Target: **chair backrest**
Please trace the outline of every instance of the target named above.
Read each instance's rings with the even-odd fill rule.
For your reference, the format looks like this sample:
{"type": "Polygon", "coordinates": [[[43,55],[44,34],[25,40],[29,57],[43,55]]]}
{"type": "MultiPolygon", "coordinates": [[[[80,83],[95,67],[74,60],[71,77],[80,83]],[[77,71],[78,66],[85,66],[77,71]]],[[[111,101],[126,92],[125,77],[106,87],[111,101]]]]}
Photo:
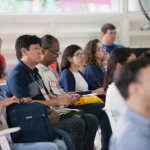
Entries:
{"type": "Polygon", "coordinates": [[[115,119],[113,118],[110,110],[105,107],[103,109],[106,113],[109,119],[112,130],[113,134],[114,133],[116,125],[115,119]]]}

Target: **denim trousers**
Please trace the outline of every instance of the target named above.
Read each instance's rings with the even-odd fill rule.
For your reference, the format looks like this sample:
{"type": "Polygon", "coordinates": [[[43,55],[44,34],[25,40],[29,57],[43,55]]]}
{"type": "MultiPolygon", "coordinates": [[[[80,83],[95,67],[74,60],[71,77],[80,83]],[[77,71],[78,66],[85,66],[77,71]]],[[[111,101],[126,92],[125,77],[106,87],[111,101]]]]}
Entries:
{"type": "Polygon", "coordinates": [[[98,120],[94,115],[88,114],[84,114],[81,118],[77,117],[71,117],[59,119],[61,120],[59,122],[55,127],[65,131],[69,134],[73,144],[75,148],[75,150],[93,150],[94,142],[95,137],[98,126],[98,120]]]}
{"type": "MultiPolygon", "coordinates": [[[[68,133],[60,129],[56,128],[54,128],[56,136],[60,138],[58,139],[60,139],[65,142],[65,144],[67,148],[67,150],[75,150],[74,146],[73,146],[72,142],[68,133]],[[61,135],[61,139],[60,137],[61,135]],[[58,135],[60,136],[57,136],[58,135]]],[[[57,138],[56,137],[56,139],[57,139],[57,138]]],[[[54,141],[55,141],[55,140],[54,139],[54,141]]]]}
{"type": "Polygon", "coordinates": [[[81,109],[87,113],[94,115],[98,118],[101,130],[101,137],[102,149],[100,150],[108,150],[109,143],[110,137],[112,133],[109,120],[106,113],[101,109],[106,105],[103,103],[94,103],[86,105],[70,106],[70,108],[75,109],[81,109]]]}
{"type": "Polygon", "coordinates": [[[9,143],[9,145],[11,149],[12,150],[67,150],[65,143],[61,140],[57,139],[56,138],[53,142],[56,144],[57,148],[53,145],[52,146],[51,142],[43,142],[27,143],[9,143]]]}

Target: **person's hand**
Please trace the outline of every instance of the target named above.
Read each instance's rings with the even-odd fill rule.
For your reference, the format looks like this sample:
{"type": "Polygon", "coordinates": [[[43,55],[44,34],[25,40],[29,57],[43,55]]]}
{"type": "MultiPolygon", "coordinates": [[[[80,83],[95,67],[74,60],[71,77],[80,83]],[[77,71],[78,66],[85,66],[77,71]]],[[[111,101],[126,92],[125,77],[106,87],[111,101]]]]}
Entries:
{"type": "Polygon", "coordinates": [[[109,53],[106,52],[103,58],[103,61],[108,61],[109,59],[109,53]]]}
{"type": "Polygon", "coordinates": [[[14,97],[8,98],[1,103],[3,107],[6,107],[14,103],[18,103],[19,104],[20,103],[18,99],[17,100],[16,96],[12,96],[14,97]]]}
{"type": "Polygon", "coordinates": [[[102,61],[102,67],[105,68],[103,67],[108,66],[108,61],[102,61]]]}
{"type": "Polygon", "coordinates": [[[32,101],[33,100],[29,97],[25,97],[27,98],[23,98],[22,97],[21,102],[27,102],[28,103],[32,101]]]}
{"type": "Polygon", "coordinates": [[[69,105],[74,97],[72,96],[75,94],[68,94],[70,95],[66,95],[60,98],[56,99],[58,102],[57,102],[59,106],[63,106],[64,105],[66,107],[69,105]]]}
{"type": "Polygon", "coordinates": [[[105,88],[100,88],[96,90],[91,91],[93,92],[91,93],[97,93],[97,95],[101,95],[105,94],[104,89],[105,88]]]}
{"type": "Polygon", "coordinates": [[[75,102],[79,100],[82,95],[76,94],[72,94],[74,98],[72,100],[70,104],[74,104],[75,102]],[[76,97],[77,96],[79,97],[76,97]]]}

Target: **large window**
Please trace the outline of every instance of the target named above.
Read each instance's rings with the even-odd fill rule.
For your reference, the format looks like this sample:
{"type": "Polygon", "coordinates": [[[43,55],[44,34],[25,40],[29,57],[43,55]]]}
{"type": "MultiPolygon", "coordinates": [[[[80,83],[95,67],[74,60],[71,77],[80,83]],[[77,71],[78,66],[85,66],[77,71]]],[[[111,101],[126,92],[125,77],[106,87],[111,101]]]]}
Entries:
{"type": "MultiPolygon", "coordinates": [[[[139,2],[139,0],[128,0],[128,11],[131,12],[140,12],[141,10],[139,2]]],[[[146,12],[150,13],[150,0],[140,0],[142,5],[146,12]]]]}
{"type": "Polygon", "coordinates": [[[120,11],[120,0],[0,0],[0,13],[80,13],[84,12],[91,13],[117,13],[115,12],[119,13],[120,11]]]}

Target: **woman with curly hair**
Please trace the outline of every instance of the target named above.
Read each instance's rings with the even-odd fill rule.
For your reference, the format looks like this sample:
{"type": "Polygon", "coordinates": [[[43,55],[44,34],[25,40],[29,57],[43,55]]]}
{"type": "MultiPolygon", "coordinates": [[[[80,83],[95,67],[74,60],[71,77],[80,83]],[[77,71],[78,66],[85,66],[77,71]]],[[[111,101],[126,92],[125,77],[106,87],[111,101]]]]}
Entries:
{"type": "Polygon", "coordinates": [[[89,41],[86,46],[84,52],[85,56],[84,59],[85,63],[83,73],[88,80],[92,83],[97,86],[102,87],[104,82],[104,78],[105,72],[104,68],[108,67],[107,66],[107,62],[109,58],[109,54],[107,52],[106,54],[106,49],[98,39],[94,39],[94,40],[89,41]]]}

